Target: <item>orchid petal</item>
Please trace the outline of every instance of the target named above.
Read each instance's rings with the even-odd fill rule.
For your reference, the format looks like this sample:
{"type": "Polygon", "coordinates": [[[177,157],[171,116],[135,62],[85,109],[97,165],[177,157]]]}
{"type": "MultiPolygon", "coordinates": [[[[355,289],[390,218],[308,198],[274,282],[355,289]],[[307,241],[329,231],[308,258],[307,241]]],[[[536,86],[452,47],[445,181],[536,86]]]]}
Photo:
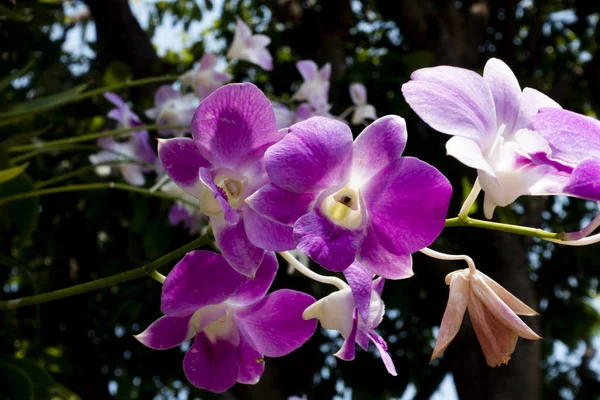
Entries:
{"type": "Polygon", "coordinates": [[[540,109],[545,108],[561,109],[561,106],[549,97],[535,89],[529,88],[522,89],[523,90],[518,118],[513,130],[515,132],[521,129],[532,129],[532,122],[540,109]]]}
{"type": "Polygon", "coordinates": [[[482,277],[485,282],[496,294],[500,299],[518,315],[534,316],[539,315],[536,311],[529,307],[492,279],[480,271],[476,272],[482,277]]]}
{"type": "Polygon", "coordinates": [[[244,305],[252,303],[264,297],[272,283],[276,275],[278,267],[278,263],[274,254],[270,252],[266,252],[262,262],[256,273],[254,279],[248,279],[236,292],[229,300],[233,302],[244,305]]]}
{"type": "Polygon", "coordinates": [[[238,349],[239,374],[237,380],[237,382],[244,384],[257,384],[265,369],[265,362],[262,355],[257,350],[253,348],[250,341],[241,334],[240,342],[238,349]]]}
{"type": "Polygon", "coordinates": [[[459,161],[469,167],[484,171],[490,175],[495,177],[495,173],[494,171],[484,156],[482,150],[476,141],[464,137],[454,136],[446,143],[447,154],[454,157],[459,161]]]}
{"type": "Polygon", "coordinates": [[[349,89],[352,103],[358,106],[363,105],[367,103],[367,94],[366,89],[364,85],[360,83],[351,84],[349,89]]]}
{"type": "Polygon", "coordinates": [[[227,195],[225,191],[221,187],[217,187],[214,180],[213,172],[206,168],[199,168],[199,178],[202,183],[213,193],[214,197],[217,201],[223,211],[224,218],[227,223],[234,225],[238,223],[240,219],[240,217],[237,211],[233,209],[229,203],[227,195]]]}
{"type": "Polygon", "coordinates": [[[271,220],[259,214],[250,208],[246,208],[243,213],[246,231],[249,241],[256,246],[269,251],[284,251],[291,250],[295,248],[293,237],[293,227],[271,220]]]}
{"type": "Polygon", "coordinates": [[[162,350],[172,348],[178,346],[182,343],[194,337],[196,334],[195,330],[191,328],[190,321],[192,314],[181,317],[163,316],[154,322],[143,332],[134,337],[147,347],[157,350],[162,350]]]}
{"type": "Polygon", "coordinates": [[[259,189],[246,199],[248,206],[261,215],[283,224],[292,225],[303,215],[309,212],[311,203],[317,198],[317,193],[295,193],[280,188],[272,184],[268,184],[259,189]]]}
{"type": "Polygon", "coordinates": [[[484,69],[483,78],[490,88],[494,101],[498,127],[504,124],[506,132],[512,132],[519,113],[520,105],[521,90],[518,82],[514,74],[508,66],[502,61],[495,58],[490,58],[486,64],[484,69]]]}
{"type": "Polygon", "coordinates": [[[353,322],[353,315],[356,309],[353,295],[351,289],[347,289],[339,290],[332,293],[314,303],[305,309],[302,317],[306,320],[317,318],[323,328],[336,330],[340,332],[344,338],[348,338],[351,333],[353,322]]]}
{"type": "Polygon", "coordinates": [[[366,228],[366,233],[360,246],[357,256],[357,261],[366,268],[378,275],[386,279],[390,279],[395,280],[408,278],[414,275],[412,268],[412,258],[410,254],[402,255],[397,255],[392,253],[382,246],[371,226],[366,228]]]}
{"type": "Polygon", "coordinates": [[[223,255],[232,268],[244,276],[253,278],[262,262],[266,251],[254,245],[249,240],[245,228],[244,220],[242,219],[235,225],[228,224],[223,220],[212,218],[211,224],[216,241],[223,255]]]}
{"type": "Polygon", "coordinates": [[[564,193],[586,199],[600,201],[600,159],[590,159],[582,162],[576,167],[571,176],[568,184],[564,189],[564,193]]]}
{"type": "Polygon", "coordinates": [[[345,340],[342,346],[339,351],[333,355],[345,361],[350,361],[354,360],[355,356],[356,344],[356,336],[358,328],[358,313],[356,309],[355,309],[353,317],[353,322],[351,330],[348,336],[345,340]]]}
{"type": "Polygon", "coordinates": [[[357,262],[355,261],[344,271],[344,275],[351,289],[356,308],[360,317],[365,325],[368,324],[372,290],[373,274],[357,262]]]}
{"type": "Polygon", "coordinates": [[[173,138],[159,140],[158,151],[158,156],[166,172],[169,176],[177,185],[196,198],[200,198],[203,185],[199,178],[199,172],[200,168],[210,167],[209,162],[201,155],[192,139],[188,138],[173,138]]]}
{"type": "Polygon", "coordinates": [[[373,331],[368,334],[368,335],[371,340],[375,345],[388,372],[393,376],[398,376],[393,362],[390,356],[387,351],[387,345],[382,337],[373,331]]]}
{"type": "Polygon", "coordinates": [[[307,81],[313,78],[317,74],[318,70],[318,65],[314,61],[310,60],[302,60],[296,63],[296,67],[304,80],[307,81]]]}

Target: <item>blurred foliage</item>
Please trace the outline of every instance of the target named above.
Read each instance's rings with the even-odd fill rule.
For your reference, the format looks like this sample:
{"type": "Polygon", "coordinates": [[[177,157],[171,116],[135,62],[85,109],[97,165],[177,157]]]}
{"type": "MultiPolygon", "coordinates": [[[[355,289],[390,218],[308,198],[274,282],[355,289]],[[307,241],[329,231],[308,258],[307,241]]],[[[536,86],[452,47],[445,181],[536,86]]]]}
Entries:
{"type": "MultiPolygon", "coordinates": [[[[74,399],[225,398],[198,391],[187,384],[181,368],[182,351],[156,352],[143,347],[132,338],[159,315],[160,285],[148,279],[131,282],[98,292],[0,314],[0,399],[74,399]]],[[[34,184],[89,164],[88,157],[96,146],[30,154],[28,160],[12,163],[5,149],[15,144],[74,136],[114,127],[103,117],[112,106],[100,96],[72,103],[82,90],[125,81],[134,75],[129,65],[117,62],[100,69],[93,60],[98,44],[85,33],[93,24],[81,2],[18,0],[16,7],[8,2],[0,3],[0,197],[31,190],[34,184]],[[10,169],[25,165],[26,171],[10,169]]],[[[152,260],[190,240],[183,228],[171,228],[166,218],[169,202],[126,193],[96,192],[58,195],[12,203],[0,210],[0,275],[5,299],[45,292],[121,272],[152,260]]],[[[283,396],[311,393],[310,398],[341,398],[350,390],[354,399],[399,398],[411,382],[419,389],[438,383],[448,370],[443,359],[428,366],[436,328],[448,294],[443,282],[431,283],[428,269],[419,269],[420,256],[415,257],[415,278],[386,284],[384,296],[388,312],[379,330],[388,343],[400,376],[388,376],[374,353],[359,351],[354,362],[344,363],[330,355],[340,347],[342,338],[319,333],[300,351],[280,360],[267,360],[267,374],[260,385],[277,386],[283,396]]],[[[477,61],[472,67],[480,70],[488,57],[497,56],[509,62],[522,85],[543,90],[568,109],[596,116],[599,105],[594,102],[586,69],[598,61],[598,10],[584,1],[551,0],[491,3],[482,42],[469,50],[477,61]]],[[[411,134],[407,152],[430,162],[452,178],[456,193],[452,210],[456,210],[474,174],[446,156],[437,134],[418,121],[401,97],[400,88],[414,70],[444,61],[432,43],[417,40],[402,26],[386,0],[352,0],[351,23],[343,50],[345,74],[336,77],[331,92],[334,113],[341,113],[350,102],[347,86],[352,82],[363,82],[379,115],[396,114],[406,117],[411,134]]],[[[529,249],[530,276],[535,284],[543,326],[544,398],[587,398],[582,382],[585,354],[599,351],[598,284],[598,247],[571,248],[535,241],[529,249]],[[568,360],[556,358],[556,346],[564,346],[571,352],[568,360]]],[[[165,73],[178,74],[188,70],[207,48],[222,48],[232,40],[236,14],[241,16],[254,30],[271,36],[276,68],[271,74],[241,61],[231,67],[237,81],[252,80],[271,95],[287,99],[301,81],[293,63],[305,56],[289,22],[279,20],[273,9],[276,1],[243,0],[219,2],[215,1],[142,1],[149,18],[144,28],[150,38],[161,37],[160,28],[182,26],[185,46],[180,50],[167,49],[162,56],[165,73]],[[199,34],[191,33],[195,24],[214,12],[221,16],[199,34]]],[[[540,210],[531,207],[529,199],[498,213],[503,222],[518,222],[525,212],[540,212],[544,229],[575,231],[599,211],[594,203],[558,198],[540,210]]],[[[286,274],[283,266],[274,287],[290,287],[324,297],[329,289],[286,274]]],[[[133,89],[120,91],[141,117],[153,100],[133,89]]],[[[325,1],[293,1],[309,15],[318,15],[325,1]]],[[[64,183],[100,182],[100,178],[91,170],[64,183]]],[[[466,14],[476,1],[452,1],[455,13],[466,14]]],[[[444,10],[447,1],[430,1],[434,11],[444,10]]],[[[594,370],[586,385],[599,384],[598,370],[594,370]]],[[[234,393],[243,398],[245,388],[235,387],[234,393]]]]}

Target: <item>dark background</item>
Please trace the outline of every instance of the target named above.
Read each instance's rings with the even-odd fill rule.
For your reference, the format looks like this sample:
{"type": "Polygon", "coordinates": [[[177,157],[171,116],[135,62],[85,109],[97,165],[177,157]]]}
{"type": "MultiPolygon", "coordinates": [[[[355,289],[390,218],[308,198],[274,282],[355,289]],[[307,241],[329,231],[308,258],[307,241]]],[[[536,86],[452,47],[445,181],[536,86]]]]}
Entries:
{"type": "MultiPolygon", "coordinates": [[[[408,108],[399,89],[415,69],[444,63],[481,71],[488,58],[499,57],[511,67],[522,85],[542,90],[566,108],[594,116],[600,100],[600,58],[597,27],[600,5],[597,1],[320,0],[168,1],[141,1],[149,16],[142,29],[126,0],[44,1],[17,1],[16,6],[5,0],[0,2],[0,79],[35,59],[27,74],[0,92],[0,107],[64,91],[84,82],[96,88],[130,78],[182,73],[219,39],[231,44],[235,15],[239,15],[253,28],[269,35],[276,68],[270,74],[241,61],[234,67],[235,81],[252,80],[270,95],[287,97],[301,82],[294,63],[302,58],[333,64],[330,100],[339,115],[350,103],[348,84],[362,81],[379,115],[398,114],[407,120],[410,138],[406,153],[430,162],[447,175],[455,188],[450,214],[455,215],[475,173],[444,154],[445,136],[430,129],[408,108]],[[185,41],[184,51],[167,50],[159,57],[151,41],[163,38],[159,28],[178,22],[187,30],[209,13],[222,16],[194,39],[185,41]],[[75,49],[64,44],[76,37],[75,49]],[[77,14],[87,6],[91,15],[77,14]]],[[[401,397],[410,383],[415,399],[429,399],[446,376],[453,376],[459,399],[591,399],[600,397],[598,289],[600,247],[568,248],[508,234],[465,228],[448,228],[433,247],[450,252],[470,254],[481,269],[543,315],[525,320],[545,338],[539,342],[520,341],[509,365],[494,369],[487,367],[468,318],[444,357],[429,365],[434,336],[448,298],[444,275],[464,265],[414,255],[414,279],[386,283],[384,295],[388,313],[378,330],[388,342],[399,377],[390,377],[374,353],[359,351],[350,364],[331,357],[342,341],[319,332],[299,351],[280,359],[268,359],[265,375],[257,386],[238,385],[220,397],[189,387],[181,369],[183,353],[176,349],[160,352],[145,348],[132,338],[159,316],[160,285],[146,278],[77,297],[0,314],[0,399],[36,398],[129,399],[173,398],[276,399],[305,394],[311,399],[383,399],[401,397]]],[[[16,203],[0,208],[0,280],[3,300],[53,290],[138,267],[192,240],[182,228],[171,228],[165,216],[170,202],[126,193],[102,191],[60,194],[16,203]]],[[[100,95],[91,99],[13,121],[0,120],[0,141],[49,127],[41,137],[46,140],[84,134],[115,126],[103,117],[110,106],[100,95]]],[[[513,207],[497,210],[496,220],[557,230],[576,230],[598,212],[595,203],[559,198],[523,198],[513,207]]],[[[0,193],[31,190],[32,182],[42,181],[88,164],[89,148],[32,155],[27,173],[10,187],[0,185],[0,193]]],[[[290,287],[323,297],[330,288],[312,284],[302,277],[287,275],[283,266],[273,288],[290,287]]],[[[155,85],[118,92],[133,103],[138,115],[151,106],[155,85]]],[[[103,181],[91,171],[62,184],[103,181]]],[[[0,142],[0,162],[8,159],[0,142]]],[[[175,44],[183,39],[175,34],[170,40],[175,44]]]]}

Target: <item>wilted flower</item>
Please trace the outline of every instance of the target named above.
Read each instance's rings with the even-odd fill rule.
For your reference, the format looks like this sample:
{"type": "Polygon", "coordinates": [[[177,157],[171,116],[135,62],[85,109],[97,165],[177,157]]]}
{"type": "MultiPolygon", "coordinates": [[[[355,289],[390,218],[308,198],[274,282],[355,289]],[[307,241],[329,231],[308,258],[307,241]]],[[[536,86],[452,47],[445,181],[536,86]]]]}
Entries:
{"type": "Polygon", "coordinates": [[[377,119],[376,111],[373,105],[367,103],[367,96],[366,89],[364,85],[360,83],[355,83],[350,86],[350,95],[353,102],[355,106],[351,120],[352,124],[356,125],[360,124],[364,122],[368,119],[373,120],[377,119]]]}
{"type": "Polygon", "coordinates": [[[319,70],[318,66],[313,60],[302,60],[295,65],[305,81],[291,99],[301,101],[308,101],[316,112],[322,113],[327,112],[330,108],[328,102],[328,98],[330,83],[329,81],[331,73],[331,64],[327,63],[319,70]]]}
{"type": "Polygon", "coordinates": [[[537,134],[531,131],[531,117],[542,107],[561,108],[554,101],[534,89],[526,88],[521,92],[518,82],[509,67],[500,60],[492,58],[486,64],[483,75],[464,69],[446,66],[420,69],[413,73],[409,82],[403,85],[402,91],[411,108],[430,126],[439,131],[453,136],[446,144],[447,152],[469,167],[477,168],[480,185],[485,192],[484,211],[487,218],[492,218],[495,207],[511,204],[521,195],[540,195],[561,193],[567,178],[563,172],[557,170],[550,165],[537,163],[529,154],[548,152],[547,143],[537,134]]]}
{"type": "Polygon", "coordinates": [[[200,201],[201,211],[208,216],[216,241],[224,256],[235,270],[247,276],[253,276],[265,255],[265,251],[280,251],[293,249],[292,228],[263,217],[247,206],[245,199],[269,181],[265,171],[263,157],[265,150],[279,139],[274,112],[269,100],[256,86],[247,83],[227,85],[217,90],[200,104],[192,121],[192,138],[178,138],[161,140],[158,147],[159,157],[169,177],[179,186],[200,201]]]}
{"type": "Polygon", "coordinates": [[[468,269],[451,272],[446,278],[446,282],[450,287],[450,295],[431,360],[442,354],[456,335],[462,323],[464,313],[468,309],[470,318],[488,365],[493,367],[508,363],[516,345],[518,337],[533,340],[542,339],[521,320],[518,315],[536,316],[538,314],[489,277],[478,271],[470,273],[468,269]]]}
{"type": "Polygon", "coordinates": [[[162,125],[186,125],[187,127],[179,130],[171,129],[159,128],[158,131],[162,136],[173,135],[182,135],[190,131],[189,126],[194,113],[198,105],[196,97],[194,94],[182,95],[177,91],[173,89],[170,85],[163,85],[155,92],[155,107],[147,110],[145,113],[147,117],[156,120],[157,124],[162,125]]]}
{"type": "Polygon", "coordinates": [[[270,44],[271,40],[268,36],[261,34],[253,35],[249,27],[238,17],[236,17],[236,28],[234,38],[226,57],[229,59],[239,59],[247,61],[257,65],[270,72],[273,68],[273,59],[266,47],[270,44]]]}
{"type": "Polygon", "coordinates": [[[569,180],[564,190],[565,194],[593,200],[600,201],[600,122],[593,118],[560,109],[544,108],[533,119],[534,128],[548,141],[551,152],[544,162],[550,162],[554,165],[559,164],[558,168],[562,167],[566,171],[571,173],[569,180]]]}
{"type": "Polygon", "coordinates": [[[264,186],[246,200],[252,209],[268,218],[293,228],[293,237],[296,247],[328,270],[342,271],[356,260],[363,266],[384,278],[397,279],[412,276],[412,253],[432,243],[443,229],[452,189],[447,179],[433,167],[415,158],[401,157],[406,143],[406,131],[404,119],[396,116],[388,116],[379,119],[367,127],[353,143],[350,128],[340,121],[319,117],[315,117],[291,126],[281,140],[269,148],[265,154],[265,165],[272,184],[264,186]]]}
{"type": "Polygon", "coordinates": [[[302,320],[302,312],[315,301],[307,294],[290,290],[279,290],[265,296],[276,274],[277,260],[273,254],[266,254],[253,281],[233,270],[221,255],[201,250],[189,253],[174,267],[165,280],[161,300],[161,310],[164,315],[136,337],[143,344],[153,349],[161,350],[175,347],[188,340],[195,338],[183,361],[184,374],[194,386],[216,392],[224,392],[236,383],[253,384],[258,382],[264,370],[265,364],[264,357],[281,357],[300,347],[315,332],[316,322],[302,320]]]}
{"type": "Polygon", "coordinates": [[[233,77],[228,73],[216,71],[215,68],[218,62],[218,59],[216,55],[212,53],[205,53],[196,67],[192,70],[187,72],[180,77],[183,85],[192,88],[196,93],[199,99],[202,100],[223,85],[231,81],[233,77]]]}
{"type": "Polygon", "coordinates": [[[350,284],[350,288],[339,290],[319,300],[306,309],[303,314],[304,319],[317,318],[323,328],[339,331],[345,340],[343,347],[334,355],[344,360],[349,361],[354,360],[356,343],[367,351],[370,340],[374,343],[389,373],[395,376],[397,374],[392,360],[387,352],[387,345],[384,339],[374,331],[380,323],[385,313],[385,307],[381,298],[384,282],[383,278],[372,279],[373,275],[357,264],[353,264],[344,272],[350,284]]]}

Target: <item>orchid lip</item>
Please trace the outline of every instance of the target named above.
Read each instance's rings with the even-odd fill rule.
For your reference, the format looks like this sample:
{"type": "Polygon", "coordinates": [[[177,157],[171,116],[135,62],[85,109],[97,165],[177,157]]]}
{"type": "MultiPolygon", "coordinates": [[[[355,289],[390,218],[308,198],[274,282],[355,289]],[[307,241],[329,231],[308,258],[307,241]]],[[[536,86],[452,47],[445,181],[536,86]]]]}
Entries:
{"type": "Polygon", "coordinates": [[[360,200],[358,191],[349,187],[345,187],[331,195],[328,196],[322,201],[321,208],[324,214],[335,224],[351,229],[356,229],[362,224],[362,214],[360,206],[360,200]]]}

